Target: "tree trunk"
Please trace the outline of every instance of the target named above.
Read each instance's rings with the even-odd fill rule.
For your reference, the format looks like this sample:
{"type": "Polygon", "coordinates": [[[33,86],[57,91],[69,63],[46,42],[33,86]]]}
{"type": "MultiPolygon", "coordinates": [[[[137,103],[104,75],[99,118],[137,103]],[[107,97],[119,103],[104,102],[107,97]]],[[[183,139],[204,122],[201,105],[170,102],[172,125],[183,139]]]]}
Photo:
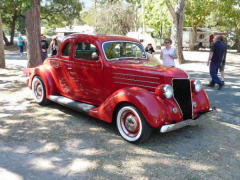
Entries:
{"type": "Polygon", "coordinates": [[[240,43],[238,35],[237,38],[235,42],[236,44],[237,53],[239,53],[240,51],[240,43]]]}
{"type": "Polygon", "coordinates": [[[172,32],[172,36],[173,44],[176,48],[177,53],[178,57],[179,64],[181,64],[185,61],[182,50],[183,28],[184,17],[184,13],[186,5],[186,4],[185,0],[179,0],[176,2],[176,6],[175,11],[170,1],[166,1],[166,4],[171,14],[173,19],[172,32]]]}
{"type": "Polygon", "coordinates": [[[13,45],[14,43],[15,31],[17,16],[17,12],[15,9],[14,16],[12,18],[11,25],[11,29],[10,40],[9,45],[13,45]]]}
{"type": "Polygon", "coordinates": [[[198,27],[194,26],[192,28],[192,32],[191,36],[192,34],[191,40],[190,49],[188,50],[193,51],[197,40],[197,28],[198,27]]]}
{"type": "Polygon", "coordinates": [[[3,39],[5,43],[6,46],[9,46],[10,44],[10,43],[6,37],[4,31],[3,34],[3,39]]]}
{"type": "Polygon", "coordinates": [[[26,12],[26,22],[27,40],[27,48],[28,62],[27,67],[32,68],[30,67],[35,67],[41,64],[42,64],[41,50],[41,46],[40,41],[41,43],[40,36],[40,1],[42,0],[32,0],[33,5],[33,9],[26,12]]]}
{"type": "Polygon", "coordinates": [[[0,68],[5,68],[5,58],[4,49],[3,38],[2,23],[1,12],[0,14],[0,68]]]}

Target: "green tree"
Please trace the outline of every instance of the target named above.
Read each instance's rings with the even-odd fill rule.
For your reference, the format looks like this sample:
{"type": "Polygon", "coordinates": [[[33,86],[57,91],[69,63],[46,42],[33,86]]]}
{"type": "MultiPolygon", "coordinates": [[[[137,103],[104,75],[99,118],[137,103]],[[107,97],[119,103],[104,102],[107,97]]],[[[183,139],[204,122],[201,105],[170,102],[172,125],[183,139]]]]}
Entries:
{"type": "Polygon", "coordinates": [[[172,20],[170,14],[166,5],[164,1],[162,0],[155,0],[154,3],[150,0],[145,0],[145,9],[146,7],[145,14],[146,12],[145,17],[146,23],[148,26],[148,27],[152,28],[158,33],[160,38],[167,37],[168,37],[170,32],[169,29],[170,29],[172,24],[172,20]]]}
{"type": "Polygon", "coordinates": [[[41,20],[45,22],[45,26],[50,27],[69,26],[73,25],[74,21],[74,19],[80,19],[80,12],[82,9],[82,3],[77,0],[66,0],[68,1],[60,0],[47,0],[49,1],[45,1],[45,5],[43,2],[41,5],[41,15],[40,13],[41,20]]]}
{"type": "Polygon", "coordinates": [[[96,31],[102,33],[109,33],[126,35],[126,33],[130,31],[134,28],[135,16],[134,8],[130,5],[123,2],[109,2],[111,3],[98,4],[97,13],[96,12],[96,10],[91,9],[89,10],[89,14],[87,15],[85,20],[88,24],[96,27],[96,31]],[[97,14],[97,20],[95,23],[94,19],[96,13],[97,14]]]}
{"type": "MultiPolygon", "coordinates": [[[[66,1],[58,0],[47,0],[49,1],[45,1],[44,0],[45,4],[42,3],[41,10],[41,18],[47,27],[65,26],[67,25],[71,26],[72,25],[74,21],[73,20],[74,18],[78,18],[80,17],[79,12],[81,11],[82,7],[81,3],[77,0],[70,0],[66,1]]],[[[10,37],[11,35],[10,43],[4,34],[4,40],[6,45],[11,45],[13,44],[13,40],[16,27],[17,24],[20,31],[20,32],[24,32],[24,28],[20,22],[19,18],[25,18],[25,14],[27,9],[29,9],[31,2],[30,0],[4,0],[5,2],[2,6],[3,17],[2,18],[3,22],[10,32],[10,37]]]]}
{"type": "Polygon", "coordinates": [[[28,7],[29,0],[25,1],[21,0],[13,0],[15,1],[8,0],[4,0],[1,7],[2,11],[2,21],[7,28],[9,29],[10,33],[10,43],[8,40],[5,36],[5,33],[4,36],[4,40],[6,45],[12,45],[13,43],[14,35],[16,26],[16,22],[18,18],[22,16],[24,17],[22,14],[25,12],[28,7]]]}
{"type": "Polygon", "coordinates": [[[184,17],[184,13],[186,5],[186,1],[184,0],[175,0],[169,1],[171,0],[165,0],[166,4],[172,16],[173,23],[172,24],[172,39],[176,48],[177,53],[178,57],[179,64],[182,64],[184,61],[184,57],[182,51],[182,43],[183,29],[184,17]]]}
{"type": "Polygon", "coordinates": [[[4,49],[3,38],[2,23],[1,12],[1,8],[0,11],[0,68],[5,68],[5,58],[4,49]]]}
{"type": "Polygon", "coordinates": [[[240,4],[240,0],[221,0],[223,1],[219,1],[218,7],[216,11],[213,11],[209,17],[209,19],[212,21],[207,21],[206,25],[224,32],[229,32],[227,33],[231,34],[231,39],[234,40],[237,48],[237,51],[240,52],[240,4]]]}
{"type": "Polygon", "coordinates": [[[194,50],[194,48],[197,38],[197,30],[199,27],[199,26],[203,24],[206,17],[210,15],[210,14],[213,9],[216,10],[218,4],[216,0],[205,0],[204,3],[201,1],[192,0],[188,0],[188,1],[185,12],[185,24],[186,26],[190,26],[192,29],[192,40],[190,43],[190,51],[194,50]]]}
{"type": "Polygon", "coordinates": [[[42,64],[41,46],[40,41],[40,1],[42,0],[31,0],[32,5],[31,3],[32,8],[26,11],[26,27],[28,40],[27,43],[28,49],[27,47],[28,61],[27,67],[35,67],[38,65],[42,64]]]}

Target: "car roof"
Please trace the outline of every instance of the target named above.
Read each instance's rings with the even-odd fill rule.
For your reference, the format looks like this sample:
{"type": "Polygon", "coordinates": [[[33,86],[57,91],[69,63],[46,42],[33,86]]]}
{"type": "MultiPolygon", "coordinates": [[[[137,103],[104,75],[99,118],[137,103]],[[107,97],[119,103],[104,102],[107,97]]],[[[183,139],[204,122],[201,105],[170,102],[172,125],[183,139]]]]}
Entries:
{"type": "Polygon", "coordinates": [[[116,41],[114,40],[123,41],[133,41],[139,43],[140,43],[137,39],[131,38],[126,36],[110,34],[94,33],[89,34],[83,33],[73,33],[75,34],[71,34],[67,36],[62,40],[64,41],[65,39],[72,38],[78,38],[91,39],[95,39],[95,40],[104,42],[107,41],[116,41]]]}

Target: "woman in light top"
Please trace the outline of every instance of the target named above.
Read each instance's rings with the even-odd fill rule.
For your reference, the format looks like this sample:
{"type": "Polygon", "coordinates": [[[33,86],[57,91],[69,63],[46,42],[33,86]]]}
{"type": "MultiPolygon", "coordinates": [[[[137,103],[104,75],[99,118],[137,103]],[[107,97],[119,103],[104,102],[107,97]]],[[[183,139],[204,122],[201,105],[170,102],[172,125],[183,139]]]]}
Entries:
{"type": "Polygon", "coordinates": [[[164,40],[165,48],[162,49],[160,54],[160,58],[162,61],[162,65],[168,66],[175,67],[175,64],[174,59],[177,59],[177,56],[176,51],[174,47],[171,47],[172,41],[170,38],[167,38],[164,40]]]}

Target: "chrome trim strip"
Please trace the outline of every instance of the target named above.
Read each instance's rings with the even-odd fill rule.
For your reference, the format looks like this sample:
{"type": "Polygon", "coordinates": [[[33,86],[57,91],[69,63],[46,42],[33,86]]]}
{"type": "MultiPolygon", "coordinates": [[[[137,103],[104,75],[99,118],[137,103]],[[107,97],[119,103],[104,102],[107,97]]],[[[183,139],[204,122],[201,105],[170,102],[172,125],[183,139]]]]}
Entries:
{"type": "Polygon", "coordinates": [[[143,77],[147,78],[158,79],[156,80],[160,79],[156,77],[142,76],[130,74],[126,74],[118,73],[114,73],[112,74],[124,75],[138,77],[143,77]]]}
{"type": "Polygon", "coordinates": [[[153,82],[149,81],[137,80],[124,78],[112,77],[115,79],[124,80],[129,81],[127,80],[131,81],[140,82],[144,82],[148,83],[157,84],[157,85],[161,83],[157,82],[153,82]]]}
{"type": "Polygon", "coordinates": [[[135,84],[126,83],[118,82],[113,82],[119,84],[124,84],[128,85],[141,87],[154,88],[155,90],[156,87],[147,86],[135,84]]]}

